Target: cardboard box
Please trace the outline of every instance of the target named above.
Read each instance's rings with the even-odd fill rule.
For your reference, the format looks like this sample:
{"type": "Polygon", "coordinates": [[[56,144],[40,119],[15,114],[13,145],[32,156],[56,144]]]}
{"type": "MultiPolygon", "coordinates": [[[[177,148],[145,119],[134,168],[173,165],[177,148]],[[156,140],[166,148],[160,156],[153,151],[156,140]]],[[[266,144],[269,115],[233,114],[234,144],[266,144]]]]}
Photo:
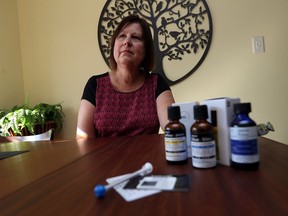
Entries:
{"type": "Polygon", "coordinates": [[[172,106],[180,106],[181,116],[180,122],[184,124],[186,131],[186,135],[187,149],[188,157],[191,157],[191,127],[194,122],[195,122],[193,108],[196,103],[194,102],[182,102],[178,103],[173,103],[172,106]]]}
{"type": "Polygon", "coordinates": [[[218,163],[225,165],[230,166],[230,153],[231,149],[230,142],[230,135],[229,128],[230,130],[230,125],[234,117],[234,112],[233,107],[235,103],[240,103],[240,99],[238,98],[233,98],[225,97],[223,98],[218,98],[205,100],[200,104],[205,104],[207,105],[209,118],[208,120],[211,124],[212,121],[211,116],[211,110],[216,110],[217,116],[217,120],[218,140],[219,158],[218,163]]]}

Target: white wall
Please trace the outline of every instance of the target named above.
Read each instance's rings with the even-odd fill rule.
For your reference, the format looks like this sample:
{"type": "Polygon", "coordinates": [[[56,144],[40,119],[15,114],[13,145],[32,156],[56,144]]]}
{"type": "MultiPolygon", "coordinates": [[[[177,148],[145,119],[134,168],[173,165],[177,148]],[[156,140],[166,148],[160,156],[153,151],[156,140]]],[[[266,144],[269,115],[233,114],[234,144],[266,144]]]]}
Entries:
{"type": "MultiPolygon", "coordinates": [[[[288,0],[253,0],[247,1],[225,0],[207,0],[212,15],[214,30],[213,39],[209,53],[201,67],[191,76],[184,81],[172,87],[176,102],[202,100],[215,97],[227,96],[232,97],[240,97],[243,102],[252,102],[252,110],[251,116],[257,123],[271,121],[277,132],[271,133],[266,137],[288,144],[288,136],[285,125],[288,120],[286,113],[288,106],[286,93],[288,89],[287,80],[288,63],[286,55],[288,32],[287,22],[288,18],[288,0]],[[252,36],[264,36],[266,53],[261,54],[252,54],[252,36]]],[[[31,103],[37,103],[41,101],[52,103],[63,102],[64,111],[66,115],[63,134],[64,139],[74,137],[79,103],[83,88],[90,75],[102,73],[108,70],[99,50],[97,38],[97,26],[101,10],[107,1],[101,0],[18,0],[18,10],[22,56],[25,96],[29,95],[31,103]]],[[[176,71],[182,68],[175,68],[176,71]]]]}
{"type": "Polygon", "coordinates": [[[20,46],[19,33],[18,17],[17,12],[17,0],[0,0],[0,109],[9,109],[16,104],[23,103],[24,101],[24,91],[22,71],[20,46]]]}

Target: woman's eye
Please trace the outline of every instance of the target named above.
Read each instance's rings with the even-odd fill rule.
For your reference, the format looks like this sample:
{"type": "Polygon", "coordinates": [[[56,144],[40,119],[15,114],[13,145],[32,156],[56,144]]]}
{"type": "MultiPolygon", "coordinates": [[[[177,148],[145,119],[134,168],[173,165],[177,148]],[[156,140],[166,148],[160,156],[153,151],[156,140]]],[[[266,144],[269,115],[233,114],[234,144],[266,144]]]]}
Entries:
{"type": "Polygon", "coordinates": [[[142,39],[138,36],[133,36],[132,39],[137,40],[141,41],[140,40],[142,39]]]}
{"type": "Polygon", "coordinates": [[[127,40],[125,39],[130,38],[131,41],[136,41],[134,42],[142,41],[142,38],[140,36],[134,35],[130,36],[125,34],[122,34],[118,35],[117,39],[120,40],[127,40]]]}
{"type": "Polygon", "coordinates": [[[124,39],[126,36],[122,34],[117,37],[120,39],[124,39]]]}

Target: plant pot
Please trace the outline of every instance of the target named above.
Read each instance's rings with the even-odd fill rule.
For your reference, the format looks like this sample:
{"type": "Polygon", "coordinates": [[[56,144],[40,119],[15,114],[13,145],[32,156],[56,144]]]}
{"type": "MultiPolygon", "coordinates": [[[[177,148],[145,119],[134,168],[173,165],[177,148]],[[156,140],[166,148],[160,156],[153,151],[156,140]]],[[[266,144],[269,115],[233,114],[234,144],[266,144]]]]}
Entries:
{"type": "MultiPolygon", "coordinates": [[[[27,128],[23,128],[21,131],[22,136],[24,136],[35,135],[44,133],[50,130],[51,129],[52,129],[56,130],[56,126],[57,126],[55,121],[47,121],[46,123],[45,121],[43,128],[40,124],[36,124],[34,128],[34,134],[31,133],[27,128]]],[[[10,136],[18,136],[20,135],[15,135],[11,129],[9,129],[10,136]]]]}

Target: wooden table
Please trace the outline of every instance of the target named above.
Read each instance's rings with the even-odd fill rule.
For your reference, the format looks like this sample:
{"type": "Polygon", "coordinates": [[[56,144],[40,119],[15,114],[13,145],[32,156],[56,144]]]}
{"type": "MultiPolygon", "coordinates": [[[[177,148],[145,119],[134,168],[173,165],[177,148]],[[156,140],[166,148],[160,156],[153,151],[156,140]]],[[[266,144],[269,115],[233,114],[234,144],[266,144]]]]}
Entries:
{"type": "Polygon", "coordinates": [[[55,142],[48,141],[42,142],[12,143],[0,144],[0,150],[19,150],[30,149],[27,153],[0,160],[0,215],[111,215],[141,215],[145,216],[154,215],[247,215],[288,215],[288,146],[265,138],[260,138],[260,155],[261,159],[259,171],[244,171],[236,170],[230,167],[219,165],[212,169],[193,169],[190,158],[188,164],[175,166],[167,164],[165,160],[164,141],[163,135],[144,136],[125,137],[55,142]],[[114,190],[109,191],[103,199],[94,198],[93,190],[96,184],[105,184],[107,178],[135,171],[141,167],[146,162],[152,162],[154,170],[152,174],[188,174],[191,178],[190,192],[163,192],[131,202],[127,202],[114,190]]]}

